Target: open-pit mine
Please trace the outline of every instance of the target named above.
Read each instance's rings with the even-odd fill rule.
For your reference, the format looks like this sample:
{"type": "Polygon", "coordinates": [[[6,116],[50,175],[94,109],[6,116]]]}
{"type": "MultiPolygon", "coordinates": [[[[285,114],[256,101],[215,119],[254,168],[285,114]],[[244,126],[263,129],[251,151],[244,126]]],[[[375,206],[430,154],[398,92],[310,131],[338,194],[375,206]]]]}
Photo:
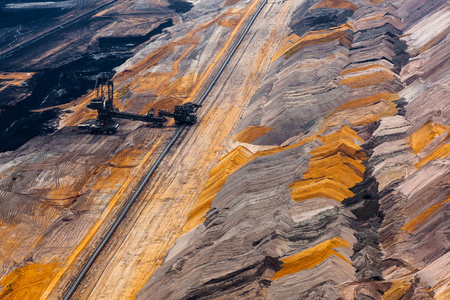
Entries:
{"type": "Polygon", "coordinates": [[[365,300],[450,299],[450,7],[447,0],[260,0],[93,0],[0,1],[0,299],[151,299],[318,299],[365,300]]]}

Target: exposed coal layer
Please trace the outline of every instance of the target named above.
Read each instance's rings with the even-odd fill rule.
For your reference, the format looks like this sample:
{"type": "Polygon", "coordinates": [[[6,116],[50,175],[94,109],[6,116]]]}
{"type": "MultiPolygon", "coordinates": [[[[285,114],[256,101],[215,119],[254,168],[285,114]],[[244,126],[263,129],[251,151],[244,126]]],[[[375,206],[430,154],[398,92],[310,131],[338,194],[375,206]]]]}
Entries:
{"type": "MultiPolygon", "coordinates": [[[[19,72],[40,71],[58,67],[85,55],[87,51],[94,52],[98,49],[89,45],[95,32],[108,25],[112,21],[105,18],[93,18],[84,22],[76,22],[48,35],[41,39],[18,49],[8,56],[0,58],[0,70],[4,71],[19,72]],[[47,58],[39,59],[40,56],[45,56],[45,53],[61,45],[64,41],[68,42],[78,35],[83,35],[79,46],[83,43],[85,48],[74,48],[70,56],[66,54],[62,57],[63,51],[59,51],[47,58]]],[[[48,23],[41,22],[38,26],[49,26],[48,23]]]]}
{"type": "Polygon", "coordinates": [[[353,246],[354,253],[351,257],[354,266],[356,270],[356,278],[359,280],[382,280],[381,264],[382,258],[382,253],[380,249],[378,230],[383,219],[383,215],[380,211],[378,188],[378,184],[375,178],[370,176],[370,169],[367,169],[364,180],[351,189],[355,196],[350,198],[345,199],[342,203],[356,216],[352,227],[356,230],[355,235],[357,242],[353,246]]]}
{"type": "Polygon", "coordinates": [[[45,21],[47,22],[56,17],[64,13],[60,8],[51,8],[49,9],[33,9],[11,10],[5,10],[7,9],[0,10],[0,28],[4,29],[7,28],[13,27],[17,25],[26,25],[30,26],[39,21],[45,21]]]}
{"type": "Polygon", "coordinates": [[[293,32],[300,36],[310,31],[321,30],[327,29],[331,27],[335,27],[346,22],[347,22],[348,18],[353,15],[353,11],[348,9],[333,9],[320,8],[312,10],[308,10],[308,12],[298,23],[296,22],[291,25],[293,32]]]}
{"type": "MultiPolygon", "coordinates": [[[[27,87],[10,86],[0,92],[0,104],[16,106],[6,110],[1,110],[0,131],[0,151],[14,150],[34,136],[53,132],[57,114],[56,110],[51,113],[30,113],[29,111],[62,104],[72,101],[83,95],[94,87],[95,77],[99,72],[110,72],[133,55],[134,48],[159,34],[166,28],[174,25],[172,19],[168,19],[146,34],[141,36],[101,37],[92,45],[91,37],[99,30],[111,23],[114,19],[104,18],[93,18],[85,22],[76,22],[66,27],[14,52],[11,56],[0,60],[0,70],[10,72],[37,72],[33,78],[27,81],[27,87]],[[64,51],[58,51],[57,55],[45,56],[46,52],[59,47],[63,40],[70,39],[71,35],[82,36],[82,41],[76,46],[85,45],[64,54],[64,51]],[[24,93],[29,92],[30,96],[20,99],[24,93]],[[45,58],[35,61],[41,54],[45,58]]],[[[33,26],[26,23],[28,11],[24,11],[24,19],[17,20],[21,26],[33,26]]],[[[35,22],[40,26],[44,26],[52,21],[41,18],[35,22]]]]}
{"type": "MultiPolygon", "coordinates": [[[[14,42],[15,42],[18,31],[22,30],[26,31],[28,27],[34,28],[42,25],[42,23],[50,23],[60,16],[64,14],[63,10],[58,8],[48,9],[39,9],[15,10],[14,11],[8,10],[2,10],[0,6],[0,50],[14,42]]],[[[2,70],[1,65],[0,70],[2,70]]]]}
{"type": "Polygon", "coordinates": [[[397,8],[388,1],[355,2],[322,0],[305,2],[294,12],[290,25],[293,31],[283,39],[260,85],[247,106],[233,137],[238,146],[228,153],[213,171],[175,246],[138,295],[138,299],[156,298],[182,299],[186,297],[209,299],[205,283],[217,285],[212,288],[215,298],[314,299],[448,299],[450,295],[448,268],[450,260],[448,243],[449,173],[449,117],[447,105],[448,65],[445,49],[448,45],[448,30],[441,24],[447,15],[435,5],[433,11],[417,4],[403,3],[407,6],[421,9],[422,17],[412,16],[418,23],[421,18],[427,20],[419,24],[404,23],[414,29],[403,32],[403,18],[410,10],[397,8]],[[261,262],[268,253],[282,263],[280,270],[270,269],[273,276],[256,278],[231,276],[250,268],[257,269],[255,259],[261,262]],[[419,53],[419,60],[410,60],[410,53],[419,53]],[[192,290],[202,290],[193,296],[192,290]]]}
{"type": "Polygon", "coordinates": [[[173,26],[173,22],[171,18],[165,22],[160,24],[157,28],[154,29],[145,35],[139,36],[110,37],[101,37],[97,39],[99,46],[102,51],[125,51],[135,47],[136,46],[147,41],[156,35],[162,33],[165,28],[173,26]]]}
{"type": "MultiPolygon", "coordinates": [[[[425,5],[422,0],[399,1],[320,0],[300,1],[274,1],[265,8],[237,53],[235,66],[224,70],[229,74],[211,95],[213,100],[199,110],[202,121],[186,133],[182,145],[162,167],[142,206],[136,208],[84,283],[74,298],[201,299],[343,299],[347,300],[450,299],[450,218],[450,119],[448,10],[442,0],[425,5]],[[303,27],[309,30],[300,36],[290,29],[316,13],[303,27]],[[347,10],[355,11],[352,16],[336,26],[332,21],[347,10]],[[320,11],[327,11],[337,16],[320,15],[320,11]],[[320,29],[324,21],[329,28],[320,29]]],[[[136,122],[123,122],[118,135],[103,136],[80,134],[67,127],[50,136],[39,137],[16,151],[1,153],[4,171],[0,173],[0,214],[5,230],[2,246],[4,295],[42,295],[38,288],[47,288],[46,278],[62,286],[70,284],[61,274],[79,268],[85,256],[81,250],[91,237],[100,239],[106,224],[115,211],[134,188],[134,184],[164,144],[164,131],[149,130],[136,122]],[[60,267],[48,263],[52,259],[62,262],[60,267]],[[66,261],[67,257],[78,257],[79,261],[66,261]],[[18,248],[10,247],[11,240],[18,248]]],[[[194,88],[205,83],[203,70],[221,60],[215,56],[236,24],[234,15],[199,27],[207,9],[211,20],[230,3],[245,4],[231,0],[222,6],[211,0],[200,0],[171,33],[159,37],[121,67],[115,82],[124,94],[117,102],[130,110],[147,111],[155,103],[147,103],[150,94],[162,100],[156,104],[173,106],[174,96],[187,99],[194,88]]],[[[90,118],[90,113],[78,106],[60,122],[70,126],[82,118],[90,118]]]]}
{"type": "Polygon", "coordinates": [[[173,10],[177,13],[185,13],[189,11],[190,11],[193,6],[193,4],[187,1],[179,0],[168,0],[169,4],[168,8],[173,10]]]}
{"type": "MultiPolygon", "coordinates": [[[[112,54],[97,58],[93,55],[87,55],[77,60],[57,68],[44,71],[36,75],[29,82],[29,86],[35,86],[30,96],[11,107],[0,112],[0,152],[14,150],[35,136],[54,132],[56,119],[58,115],[58,110],[53,110],[40,113],[30,112],[32,110],[63,104],[74,100],[83,95],[94,86],[96,75],[100,72],[111,72],[113,68],[122,63],[131,55],[124,53],[119,56],[112,54]]],[[[8,91],[3,91],[6,96],[8,91]]]]}
{"type": "MultiPolygon", "coordinates": [[[[379,199],[383,196],[379,192],[379,185],[376,179],[372,174],[377,161],[374,156],[374,147],[381,142],[379,139],[372,137],[374,132],[379,126],[379,121],[368,125],[367,138],[368,142],[362,146],[369,160],[365,161],[366,169],[363,181],[357,184],[351,189],[355,196],[345,199],[342,203],[357,217],[354,221],[355,236],[357,240],[353,247],[352,263],[356,270],[356,280],[383,280],[382,269],[382,254],[380,243],[379,230],[384,219],[384,215],[380,208],[379,199]]],[[[357,64],[367,60],[366,58],[371,57],[376,58],[371,54],[375,51],[367,42],[376,40],[383,42],[382,50],[383,56],[379,58],[387,59],[394,63],[392,71],[399,73],[402,66],[406,64],[409,58],[405,51],[407,47],[405,43],[399,40],[399,36],[403,33],[400,29],[388,23],[379,27],[372,27],[366,28],[366,25],[360,25],[355,33],[352,47],[350,53],[351,64],[357,64]]],[[[393,102],[396,106],[397,115],[404,113],[404,101],[400,99],[393,102]]],[[[397,24],[398,20],[396,16],[389,16],[392,24],[397,24]]],[[[362,12],[360,18],[367,18],[362,12]]]]}

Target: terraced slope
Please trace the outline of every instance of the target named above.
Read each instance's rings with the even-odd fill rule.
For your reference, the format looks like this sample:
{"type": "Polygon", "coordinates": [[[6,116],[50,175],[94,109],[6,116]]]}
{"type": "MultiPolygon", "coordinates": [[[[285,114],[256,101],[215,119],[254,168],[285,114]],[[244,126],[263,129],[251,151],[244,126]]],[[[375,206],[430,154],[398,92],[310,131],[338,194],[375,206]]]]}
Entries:
{"type": "MultiPolygon", "coordinates": [[[[118,134],[113,136],[94,136],[81,134],[69,127],[94,116],[85,106],[93,95],[89,94],[64,107],[72,111],[61,117],[61,130],[52,136],[36,138],[17,151],[2,154],[1,197],[8,200],[1,202],[3,241],[0,248],[3,268],[1,272],[1,296],[14,299],[26,297],[59,299],[131,193],[176,129],[172,124],[163,129],[150,128],[139,122],[122,122],[118,134]]],[[[202,122],[185,133],[133,209],[109,247],[74,297],[120,299],[134,297],[151,275],[151,271],[159,266],[181,231],[190,211],[208,178],[208,173],[224,152],[224,138],[229,134],[243,107],[261,80],[279,41],[287,32],[288,15],[297,7],[291,2],[280,2],[266,7],[263,13],[262,22],[255,24],[223,75],[198,115],[202,122]]],[[[170,32],[162,34],[123,66],[115,78],[117,106],[122,110],[145,113],[151,108],[171,108],[176,104],[193,100],[204,89],[262,1],[232,3],[224,2],[219,10],[216,0],[199,2],[170,32]]]]}
{"type": "Polygon", "coordinates": [[[231,149],[211,173],[209,180],[174,247],[138,295],[138,299],[238,299],[446,299],[450,296],[449,243],[449,129],[449,71],[448,6],[442,1],[425,4],[419,1],[304,1],[293,14],[290,23],[291,32],[282,40],[258,89],[251,99],[229,142],[231,149]]]}
{"type": "MultiPolygon", "coordinates": [[[[74,295],[76,299],[446,299],[450,297],[449,211],[450,205],[449,36],[450,13],[446,1],[394,0],[269,0],[198,114],[200,122],[184,133],[74,295]]],[[[0,154],[0,299],[60,299],[142,177],[174,132],[176,127],[150,128],[139,122],[122,122],[117,136],[81,135],[71,127],[95,116],[85,106],[93,95],[89,94],[61,108],[71,109],[61,116],[59,131],[52,135],[35,138],[16,151],[0,154]]],[[[224,1],[200,0],[166,32],[160,35],[117,70],[115,101],[120,110],[141,113],[195,100],[208,84],[261,1],[224,1]]]]}

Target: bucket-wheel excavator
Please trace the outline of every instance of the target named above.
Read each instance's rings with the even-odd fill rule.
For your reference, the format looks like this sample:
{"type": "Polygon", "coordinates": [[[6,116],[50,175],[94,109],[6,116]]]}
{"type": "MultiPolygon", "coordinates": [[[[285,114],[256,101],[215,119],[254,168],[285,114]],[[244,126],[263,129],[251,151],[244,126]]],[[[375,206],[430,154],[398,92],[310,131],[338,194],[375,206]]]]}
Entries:
{"type": "Polygon", "coordinates": [[[196,109],[202,106],[189,102],[175,107],[173,112],[169,112],[161,109],[156,116],[153,109],[149,111],[146,115],[134,114],[133,113],[121,112],[114,106],[113,101],[114,86],[113,81],[105,74],[103,73],[98,75],[95,85],[95,96],[87,106],[88,108],[97,110],[98,114],[97,119],[92,122],[92,120],[83,123],[77,126],[81,130],[85,130],[91,133],[111,134],[116,133],[119,125],[114,119],[125,119],[146,122],[156,127],[162,127],[169,120],[165,117],[174,118],[176,125],[186,124],[189,125],[195,124],[197,120],[196,109]]]}
{"type": "Polygon", "coordinates": [[[178,105],[174,107],[174,112],[170,112],[163,110],[159,110],[158,115],[158,116],[163,117],[169,117],[174,119],[176,125],[186,124],[191,125],[195,124],[197,120],[197,118],[196,109],[202,106],[191,102],[189,102],[182,105],[178,105]]]}

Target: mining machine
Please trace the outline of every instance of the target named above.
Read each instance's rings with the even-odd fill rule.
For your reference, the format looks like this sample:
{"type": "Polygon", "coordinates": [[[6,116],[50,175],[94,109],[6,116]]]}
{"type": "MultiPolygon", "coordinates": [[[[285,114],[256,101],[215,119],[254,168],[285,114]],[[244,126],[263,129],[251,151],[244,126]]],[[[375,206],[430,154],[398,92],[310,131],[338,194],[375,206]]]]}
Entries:
{"type": "Polygon", "coordinates": [[[106,74],[102,73],[97,76],[95,87],[95,96],[87,106],[88,108],[97,110],[98,114],[97,119],[94,121],[90,120],[77,126],[81,130],[86,130],[91,133],[112,134],[117,132],[118,124],[114,119],[126,119],[140,121],[150,123],[152,126],[161,127],[167,122],[167,118],[161,116],[157,116],[154,114],[154,110],[150,110],[146,115],[134,114],[133,113],[121,112],[114,106],[113,101],[114,85],[112,79],[111,81],[106,74]]]}
{"type": "Polygon", "coordinates": [[[81,130],[85,130],[91,133],[113,134],[117,132],[118,124],[114,119],[125,119],[146,122],[156,127],[161,127],[169,120],[165,117],[174,118],[176,126],[184,124],[191,125],[195,124],[197,120],[196,109],[202,105],[200,105],[189,102],[175,107],[173,112],[163,110],[159,110],[158,115],[155,115],[153,108],[145,115],[121,112],[114,106],[113,102],[114,84],[105,73],[100,73],[97,78],[95,85],[95,96],[87,106],[88,108],[97,110],[98,115],[96,120],[90,120],[77,126],[81,130]]]}
{"type": "Polygon", "coordinates": [[[174,111],[172,112],[167,111],[163,110],[159,110],[158,115],[158,116],[165,117],[173,118],[175,120],[175,124],[178,125],[184,124],[191,125],[195,124],[197,120],[197,116],[196,111],[197,108],[201,107],[201,105],[190,102],[187,102],[186,104],[180,105],[175,106],[174,111]]]}

